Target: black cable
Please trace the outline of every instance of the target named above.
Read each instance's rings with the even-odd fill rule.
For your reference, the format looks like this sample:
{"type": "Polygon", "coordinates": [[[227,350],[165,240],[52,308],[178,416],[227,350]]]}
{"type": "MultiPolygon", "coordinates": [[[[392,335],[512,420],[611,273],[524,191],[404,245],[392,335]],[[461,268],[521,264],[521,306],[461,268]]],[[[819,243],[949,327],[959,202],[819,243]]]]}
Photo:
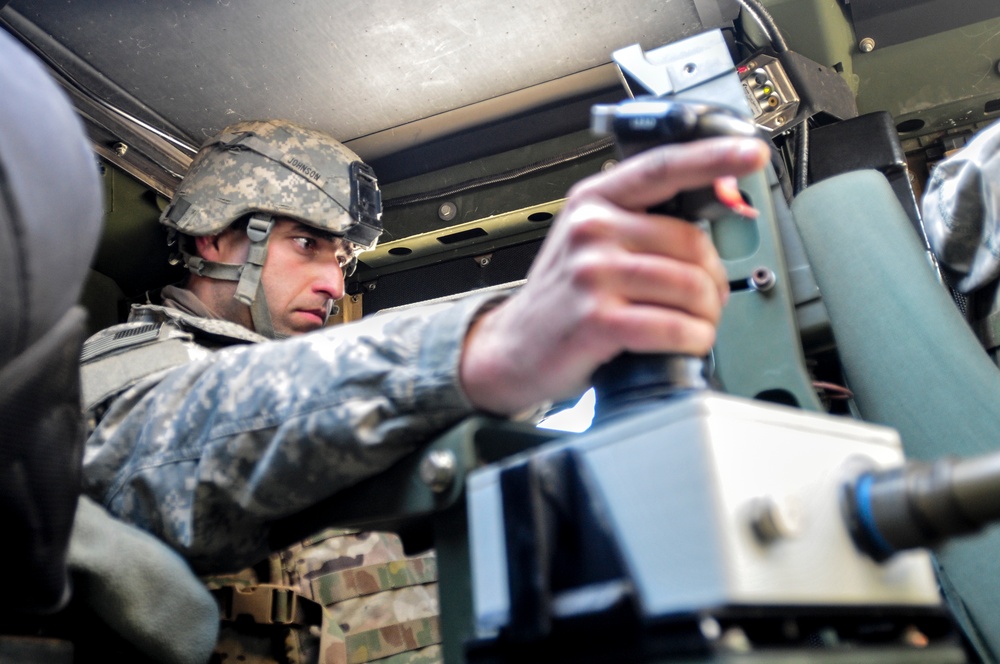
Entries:
{"type": "Polygon", "coordinates": [[[808,119],[798,125],[795,131],[796,150],[794,188],[794,195],[801,193],[808,185],[810,128],[808,119]]]}
{"type": "Polygon", "coordinates": [[[588,144],[569,152],[558,155],[554,157],[494,175],[481,177],[422,193],[388,199],[383,202],[383,208],[388,208],[423,202],[456,194],[473,189],[509,181],[533,173],[586,157],[611,147],[614,143],[613,138],[608,137],[588,144]]]}
{"type": "Polygon", "coordinates": [[[788,50],[787,44],[783,36],[777,26],[773,18],[764,6],[757,0],[736,0],[761,27],[771,43],[772,47],[776,52],[781,53],[788,50]]]}

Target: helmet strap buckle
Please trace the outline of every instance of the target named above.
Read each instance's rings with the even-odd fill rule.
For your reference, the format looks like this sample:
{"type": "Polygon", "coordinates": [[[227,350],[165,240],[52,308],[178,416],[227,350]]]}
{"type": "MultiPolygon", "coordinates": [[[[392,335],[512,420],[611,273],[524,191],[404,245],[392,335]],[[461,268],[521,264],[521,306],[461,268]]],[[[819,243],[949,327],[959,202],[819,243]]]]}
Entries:
{"type": "Polygon", "coordinates": [[[188,267],[189,271],[198,276],[204,276],[207,261],[198,256],[188,254],[184,256],[186,266],[188,267]]]}
{"type": "Polygon", "coordinates": [[[274,218],[271,216],[257,213],[252,216],[248,223],[246,232],[252,244],[256,244],[266,242],[274,226],[274,218]]]}
{"type": "Polygon", "coordinates": [[[251,243],[247,259],[242,268],[235,298],[246,305],[251,305],[256,297],[264,265],[267,255],[267,246],[274,221],[270,215],[254,214],[249,221],[246,231],[251,243]]]}

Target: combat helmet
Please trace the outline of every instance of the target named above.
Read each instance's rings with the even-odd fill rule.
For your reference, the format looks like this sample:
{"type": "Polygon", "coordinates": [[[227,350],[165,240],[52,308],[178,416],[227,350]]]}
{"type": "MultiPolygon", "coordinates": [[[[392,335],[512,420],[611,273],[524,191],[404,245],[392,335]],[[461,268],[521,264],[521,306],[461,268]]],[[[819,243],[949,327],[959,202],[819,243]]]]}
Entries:
{"type": "Polygon", "coordinates": [[[171,242],[176,242],[179,257],[191,272],[208,277],[239,282],[235,298],[249,306],[256,331],[271,338],[275,336],[260,280],[275,217],[287,217],[343,238],[352,244],[352,258],[344,273],[348,275],[353,271],[358,253],[374,247],[381,232],[381,196],[373,170],[352,151],[327,134],[286,121],[245,121],[232,125],[205,142],[159,220],[171,230],[171,242]],[[247,233],[251,243],[248,259],[242,266],[206,261],[192,252],[184,236],[217,235],[236,221],[249,217],[247,233]]]}

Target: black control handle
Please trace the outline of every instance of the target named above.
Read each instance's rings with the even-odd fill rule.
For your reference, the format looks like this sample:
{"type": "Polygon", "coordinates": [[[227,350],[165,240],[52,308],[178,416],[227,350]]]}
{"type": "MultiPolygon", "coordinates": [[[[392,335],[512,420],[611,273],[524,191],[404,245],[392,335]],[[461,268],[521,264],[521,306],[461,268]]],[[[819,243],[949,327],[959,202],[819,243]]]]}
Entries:
{"type": "MultiPolygon", "coordinates": [[[[753,123],[730,109],[708,104],[653,97],[639,97],[614,105],[598,105],[592,108],[592,127],[596,132],[614,135],[620,156],[624,159],[660,145],[687,142],[718,136],[760,137],[759,131],[753,123]]],[[[598,368],[592,379],[596,393],[595,422],[600,422],[625,411],[630,411],[690,390],[707,388],[708,384],[704,359],[680,354],[638,354],[625,352],[598,368]]],[[[731,209],[719,201],[714,189],[707,187],[681,193],[672,199],[654,207],[649,211],[695,222],[720,218],[731,209]]]]}

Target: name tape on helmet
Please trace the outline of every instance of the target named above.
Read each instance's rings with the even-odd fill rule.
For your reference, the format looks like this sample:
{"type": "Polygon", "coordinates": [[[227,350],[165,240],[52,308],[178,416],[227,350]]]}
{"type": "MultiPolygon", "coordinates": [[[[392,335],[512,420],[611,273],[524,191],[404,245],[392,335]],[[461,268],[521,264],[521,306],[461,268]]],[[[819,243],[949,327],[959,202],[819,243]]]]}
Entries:
{"type": "Polygon", "coordinates": [[[338,200],[335,190],[328,189],[326,179],[320,171],[298,158],[290,156],[252,132],[240,132],[233,134],[224,134],[219,137],[219,146],[225,149],[232,148],[243,148],[248,149],[286,167],[315,185],[345,211],[349,211],[343,201],[338,200]]]}

